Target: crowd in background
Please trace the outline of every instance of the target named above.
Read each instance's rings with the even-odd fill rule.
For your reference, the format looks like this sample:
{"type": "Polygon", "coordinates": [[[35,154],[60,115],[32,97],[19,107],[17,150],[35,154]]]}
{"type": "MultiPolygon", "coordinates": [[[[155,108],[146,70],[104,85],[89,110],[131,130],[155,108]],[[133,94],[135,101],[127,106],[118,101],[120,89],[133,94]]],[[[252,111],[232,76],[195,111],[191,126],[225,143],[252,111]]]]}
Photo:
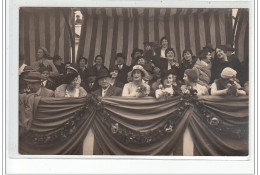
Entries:
{"type": "Polygon", "coordinates": [[[104,60],[109,58],[105,58],[101,55],[94,56],[94,66],[88,66],[88,58],[80,57],[75,65],[69,62],[63,63],[63,59],[59,55],[50,56],[48,51],[43,47],[39,48],[37,54],[37,61],[31,65],[24,64],[24,56],[20,54],[19,63],[19,93],[32,93],[39,96],[46,97],[83,97],[89,94],[95,94],[103,97],[112,96],[139,97],[152,96],[159,99],[177,96],[181,93],[188,93],[195,92],[198,96],[203,95],[235,96],[248,95],[248,63],[241,63],[238,59],[234,50],[230,44],[216,46],[214,49],[209,42],[197,55],[194,55],[190,49],[183,50],[181,61],[179,63],[174,49],[169,47],[169,40],[164,36],[160,41],[159,45],[153,42],[144,42],[144,50],[136,48],[132,51],[131,58],[131,65],[126,65],[126,56],[122,53],[117,53],[115,57],[116,64],[108,69],[104,64],[104,60]]]}

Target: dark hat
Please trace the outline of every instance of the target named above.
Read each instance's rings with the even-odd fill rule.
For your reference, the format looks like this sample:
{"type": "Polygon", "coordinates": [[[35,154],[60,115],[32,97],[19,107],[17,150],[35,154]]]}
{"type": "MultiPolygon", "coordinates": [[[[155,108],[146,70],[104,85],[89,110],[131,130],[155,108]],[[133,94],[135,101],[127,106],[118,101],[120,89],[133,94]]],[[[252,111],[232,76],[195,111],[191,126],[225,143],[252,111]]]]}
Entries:
{"type": "Polygon", "coordinates": [[[177,71],[172,69],[165,71],[163,71],[161,76],[163,80],[164,79],[167,77],[168,77],[168,75],[172,74],[177,76],[177,71]]]}
{"type": "Polygon", "coordinates": [[[36,71],[30,66],[25,66],[23,70],[23,72],[29,72],[36,71]]]}
{"type": "Polygon", "coordinates": [[[28,75],[24,80],[28,82],[42,82],[40,81],[44,78],[43,77],[40,72],[29,72],[28,75]]]}
{"type": "Polygon", "coordinates": [[[226,50],[228,51],[232,51],[232,52],[236,50],[232,47],[232,45],[228,43],[229,44],[224,45],[226,46],[226,50]]]}
{"type": "Polygon", "coordinates": [[[58,55],[54,55],[53,57],[53,61],[62,60],[62,58],[58,55]]]}
{"type": "Polygon", "coordinates": [[[197,81],[199,77],[198,78],[198,73],[196,69],[186,69],[184,73],[187,75],[189,80],[193,82],[197,82],[197,81]]]}
{"type": "Polygon", "coordinates": [[[134,48],[132,54],[131,52],[131,57],[133,57],[136,52],[141,52],[139,53],[143,54],[143,50],[142,49],[134,48]]]}
{"type": "Polygon", "coordinates": [[[124,53],[117,53],[115,59],[115,60],[119,57],[123,57],[121,58],[126,59],[124,55],[122,54],[124,53]]]}
{"type": "Polygon", "coordinates": [[[206,43],[206,46],[202,48],[204,49],[202,50],[209,50],[207,51],[212,52],[216,49],[213,49],[213,47],[211,43],[206,43]]]}
{"type": "Polygon", "coordinates": [[[98,74],[97,76],[97,80],[99,80],[99,79],[107,77],[111,77],[111,76],[107,70],[108,69],[101,69],[98,74]]]}
{"type": "Polygon", "coordinates": [[[80,60],[84,59],[86,64],[88,62],[87,58],[86,58],[82,56],[82,57],[79,58],[77,62],[79,65],[80,60]]]}
{"type": "Polygon", "coordinates": [[[70,84],[78,75],[77,73],[67,73],[69,74],[65,74],[65,79],[64,83],[66,84],[70,84]]]}
{"type": "Polygon", "coordinates": [[[117,66],[112,66],[109,68],[109,72],[113,72],[115,70],[119,70],[117,66]]]}

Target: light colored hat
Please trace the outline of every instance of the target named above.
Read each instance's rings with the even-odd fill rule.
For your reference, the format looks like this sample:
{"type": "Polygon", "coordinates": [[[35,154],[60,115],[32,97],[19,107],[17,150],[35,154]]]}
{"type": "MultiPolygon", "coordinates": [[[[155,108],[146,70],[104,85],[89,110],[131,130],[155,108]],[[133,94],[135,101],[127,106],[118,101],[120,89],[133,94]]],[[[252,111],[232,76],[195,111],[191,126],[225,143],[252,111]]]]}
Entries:
{"type": "Polygon", "coordinates": [[[224,79],[233,78],[231,77],[236,77],[237,73],[235,70],[229,67],[227,67],[223,69],[221,73],[221,77],[224,79]]]}
{"type": "Polygon", "coordinates": [[[68,66],[66,69],[66,70],[69,69],[78,74],[79,74],[77,69],[71,66],[68,66]]]}
{"type": "Polygon", "coordinates": [[[151,77],[147,71],[140,65],[135,65],[132,70],[132,72],[131,70],[128,74],[128,78],[130,76],[131,78],[134,70],[139,70],[144,73],[144,77],[141,77],[145,80],[150,80],[151,78],[151,77]]]}
{"type": "Polygon", "coordinates": [[[28,75],[24,80],[28,82],[41,82],[43,78],[43,77],[40,72],[29,72],[28,75]]]}

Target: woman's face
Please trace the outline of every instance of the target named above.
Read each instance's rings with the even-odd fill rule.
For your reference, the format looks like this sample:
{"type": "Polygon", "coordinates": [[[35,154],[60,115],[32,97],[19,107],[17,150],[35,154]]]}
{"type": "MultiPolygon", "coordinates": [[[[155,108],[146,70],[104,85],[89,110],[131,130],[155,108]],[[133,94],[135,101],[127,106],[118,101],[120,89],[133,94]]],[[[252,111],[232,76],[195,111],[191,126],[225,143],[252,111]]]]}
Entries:
{"type": "Polygon", "coordinates": [[[79,62],[80,67],[84,67],[86,64],[86,63],[85,59],[81,59],[79,62]]]}
{"type": "Polygon", "coordinates": [[[116,78],[118,75],[118,70],[113,70],[115,71],[110,72],[110,74],[112,78],[116,78]]]}
{"type": "Polygon", "coordinates": [[[205,62],[209,64],[211,61],[212,57],[210,52],[208,52],[205,58],[205,62]]]}
{"type": "Polygon", "coordinates": [[[174,56],[174,52],[172,51],[168,51],[166,56],[168,60],[173,60],[175,55],[174,56]]]}
{"type": "Polygon", "coordinates": [[[188,85],[190,81],[189,80],[187,74],[184,74],[184,75],[183,79],[186,85],[188,85]]]}
{"type": "Polygon", "coordinates": [[[224,53],[225,55],[224,51],[218,48],[216,48],[216,54],[219,59],[223,59],[224,57],[224,53]]]}
{"type": "Polygon", "coordinates": [[[76,88],[78,84],[79,80],[79,76],[78,76],[73,79],[75,80],[71,80],[73,81],[69,84],[74,88],[76,88]]]}
{"type": "Polygon", "coordinates": [[[140,60],[139,58],[137,64],[140,65],[145,65],[145,59],[144,58],[140,58],[140,60]]]}
{"type": "Polygon", "coordinates": [[[172,85],[173,81],[173,75],[171,74],[169,75],[168,75],[167,79],[164,79],[163,82],[164,86],[168,87],[172,85]]]}
{"type": "Polygon", "coordinates": [[[163,46],[161,47],[167,48],[168,46],[168,41],[165,39],[163,39],[161,45],[163,46]]]}
{"type": "Polygon", "coordinates": [[[133,80],[136,81],[143,79],[142,78],[142,74],[140,70],[134,70],[133,73],[133,80]]]}
{"type": "Polygon", "coordinates": [[[39,59],[43,58],[44,54],[43,50],[42,49],[38,49],[37,54],[37,58],[39,59]]]}
{"type": "Polygon", "coordinates": [[[184,59],[187,61],[191,61],[192,60],[192,56],[190,52],[188,51],[184,53],[184,59]]]}

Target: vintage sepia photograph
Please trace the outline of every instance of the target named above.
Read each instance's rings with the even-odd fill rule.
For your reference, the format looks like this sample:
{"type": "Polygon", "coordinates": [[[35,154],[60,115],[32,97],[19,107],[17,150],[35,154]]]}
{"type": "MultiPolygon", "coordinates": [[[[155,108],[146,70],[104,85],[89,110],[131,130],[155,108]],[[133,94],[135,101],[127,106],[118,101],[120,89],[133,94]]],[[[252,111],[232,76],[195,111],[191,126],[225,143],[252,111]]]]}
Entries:
{"type": "Polygon", "coordinates": [[[210,157],[217,156],[240,157],[249,155],[249,60],[254,59],[249,53],[249,8],[191,8],[105,7],[28,7],[24,6],[19,8],[19,118],[18,151],[20,155],[114,155],[157,156],[206,156],[210,157]]]}

